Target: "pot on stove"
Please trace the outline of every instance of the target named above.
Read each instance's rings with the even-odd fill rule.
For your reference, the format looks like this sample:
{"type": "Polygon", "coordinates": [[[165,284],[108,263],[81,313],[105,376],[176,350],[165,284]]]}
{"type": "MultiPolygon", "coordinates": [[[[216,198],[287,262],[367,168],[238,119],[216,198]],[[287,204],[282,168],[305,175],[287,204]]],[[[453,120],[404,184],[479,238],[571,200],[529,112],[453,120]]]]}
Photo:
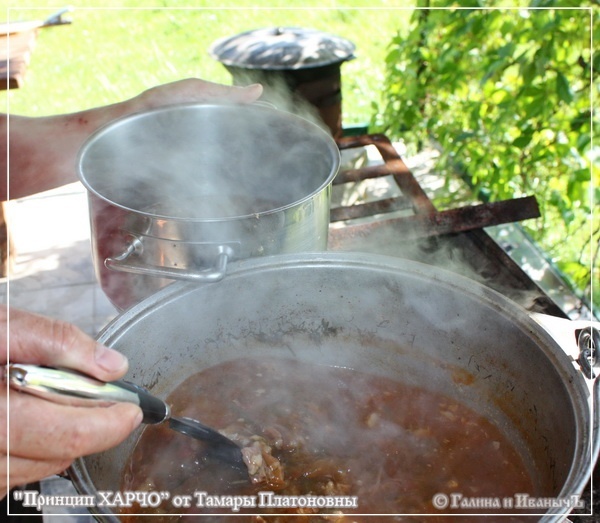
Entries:
{"type": "Polygon", "coordinates": [[[117,308],[125,309],[176,279],[198,282],[217,281],[225,275],[228,261],[264,255],[325,250],[327,240],[331,183],[339,168],[339,151],[332,137],[317,125],[297,116],[263,105],[216,105],[186,104],[157,109],[116,120],[98,131],[86,143],[79,154],[78,171],[81,181],[88,188],[94,265],[103,290],[117,308]]]}
{"type": "MultiPolygon", "coordinates": [[[[589,479],[598,449],[598,408],[591,409],[590,386],[563,347],[527,311],[495,291],[459,275],[415,262],[370,254],[330,252],[245,259],[233,264],[227,278],[214,285],[173,284],[124,312],[100,334],[99,341],[124,353],[130,358],[129,377],[163,398],[190,376],[210,366],[239,357],[283,357],[364,371],[441,393],[470,407],[494,422],[524,455],[537,486],[538,499],[576,500],[589,479]]],[[[115,449],[77,460],[69,473],[80,493],[90,495],[119,488],[127,460],[138,437],[137,433],[115,449]]],[[[536,515],[521,518],[515,515],[510,521],[561,522],[572,507],[565,503],[535,510],[536,515]]],[[[102,521],[118,522],[116,510],[106,506],[92,508],[102,521]]],[[[597,397],[600,389],[596,380],[593,394],[597,397]]]]}
{"type": "Polygon", "coordinates": [[[221,38],[212,44],[209,51],[212,57],[221,62],[231,74],[235,85],[246,85],[257,82],[262,84],[265,90],[263,97],[267,99],[274,94],[276,100],[282,84],[316,108],[322,120],[330,130],[333,136],[337,138],[342,136],[342,110],[341,69],[342,64],[354,58],[355,45],[350,41],[332,34],[316,30],[296,27],[272,27],[247,31],[231,37],[221,38]]]}

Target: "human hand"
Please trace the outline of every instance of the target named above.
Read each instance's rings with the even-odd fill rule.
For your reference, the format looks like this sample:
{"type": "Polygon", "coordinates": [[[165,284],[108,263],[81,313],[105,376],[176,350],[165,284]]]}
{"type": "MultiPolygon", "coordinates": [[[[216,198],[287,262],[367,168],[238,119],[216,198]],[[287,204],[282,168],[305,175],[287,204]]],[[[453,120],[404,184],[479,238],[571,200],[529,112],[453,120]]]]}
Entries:
{"type": "MultiPolygon", "coordinates": [[[[132,404],[116,404],[106,407],[77,407],[55,404],[28,394],[10,390],[7,397],[7,387],[3,386],[0,392],[0,465],[5,471],[8,460],[9,476],[0,480],[0,498],[6,493],[7,489],[42,479],[65,470],[75,458],[105,450],[119,444],[140,424],[142,417],[141,409],[132,404]],[[8,431],[6,425],[7,419],[9,423],[8,431]]],[[[7,326],[9,314],[10,361],[17,363],[26,363],[70,368],[87,374],[103,381],[119,379],[126,373],[128,365],[126,358],[116,351],[102,346],[71,324],[0,306],[0,364],[5,365],[7,361],[7,326]]]]}
{"type": "Polygon", "coordinates": [[[182,103],[251,103],[257,101],[263,92],[261,84],[253,84],[245,87],[229,86],[194,78],[189,78],[150,88],[139,95],[122,103],[126,113],[147,110],[166,105],[182,103]]]}

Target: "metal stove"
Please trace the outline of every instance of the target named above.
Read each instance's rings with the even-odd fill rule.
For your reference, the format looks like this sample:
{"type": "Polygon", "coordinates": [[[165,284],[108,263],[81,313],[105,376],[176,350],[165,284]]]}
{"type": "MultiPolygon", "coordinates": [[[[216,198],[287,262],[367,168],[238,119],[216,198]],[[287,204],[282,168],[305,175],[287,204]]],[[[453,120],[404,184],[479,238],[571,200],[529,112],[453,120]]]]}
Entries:
{"type": "Polygon", "coordinates": [[[438,211],[390,140],[382,134],[369,134],[343,138],[336,140],[343,156],[347,159],[334,182],[329,233],[329,250],[373,252],[419,261],[459,272],[506,295],[532,312],[541,312],[565,318],[566,314],[482,228],[490,226],[515,222],[541,216],[534,196],[438,211]],[[366,160],[364,150],[368,147],[376,150],[382,161],[366,160]]]}

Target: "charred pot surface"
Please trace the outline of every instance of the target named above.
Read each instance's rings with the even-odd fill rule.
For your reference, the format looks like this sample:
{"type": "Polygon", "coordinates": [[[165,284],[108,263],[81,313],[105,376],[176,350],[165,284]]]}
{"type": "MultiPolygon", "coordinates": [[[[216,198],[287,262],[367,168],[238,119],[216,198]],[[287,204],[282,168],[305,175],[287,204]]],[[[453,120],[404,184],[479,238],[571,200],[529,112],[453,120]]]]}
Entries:
{"type": "MultiPolygon", "coordinates": [[[[500,425],[517,448],[530,458],[531,470],[545,496],[566,497],[581,492],[591,473],[589,392],[581,374],[549,335],[519,306],[490,289],[452,273],[413,262],[366,254],[323,253],[242,260],[236,263],[228,277],[217,284],[200,286],[176,284],[167,288],[124,313],[100,335],[100,341],[125,353],[130,359],[130,377],[162,398],[194,372],[243,355],[266,357],[279,355],[329,365],[360,369],[414,385],[424,386],[460,401],[500,425]]],[[[137,438],[136,434],[119,448],[79,461],[72,472],[79,489],[86,493],[117,488],[123,473],[123,467],[137,438]]],[[[559,521],[564,516],[548,514],[542,521],[559,521]]]]}

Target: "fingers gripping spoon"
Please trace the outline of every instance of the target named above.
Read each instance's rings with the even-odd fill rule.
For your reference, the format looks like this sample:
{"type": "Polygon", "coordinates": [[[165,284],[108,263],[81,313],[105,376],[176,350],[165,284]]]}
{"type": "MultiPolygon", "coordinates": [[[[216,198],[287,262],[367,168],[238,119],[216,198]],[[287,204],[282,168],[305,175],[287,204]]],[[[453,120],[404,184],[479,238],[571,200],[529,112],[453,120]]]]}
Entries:
{"type": "Polygon", "coordinates": [[[106,406],[116,402],[126,402],[138,405],[143,413],[143,423],[152,424],[167,422],[171,429],[193,438],[206,442],[209,447],[209,455],[247,473],[247,468],[243,461],[241,449],[237,444],[217,431],[191,418],[172,416],[169,405],[151,394],[144,388],[126,381],[103,382],[71,370],[59,369],[27,364],[10,364],[5,367],[5,376],[9,384],[13,389],[29,393],[57,403],[73,405],[88,405],[106,406]]]}

